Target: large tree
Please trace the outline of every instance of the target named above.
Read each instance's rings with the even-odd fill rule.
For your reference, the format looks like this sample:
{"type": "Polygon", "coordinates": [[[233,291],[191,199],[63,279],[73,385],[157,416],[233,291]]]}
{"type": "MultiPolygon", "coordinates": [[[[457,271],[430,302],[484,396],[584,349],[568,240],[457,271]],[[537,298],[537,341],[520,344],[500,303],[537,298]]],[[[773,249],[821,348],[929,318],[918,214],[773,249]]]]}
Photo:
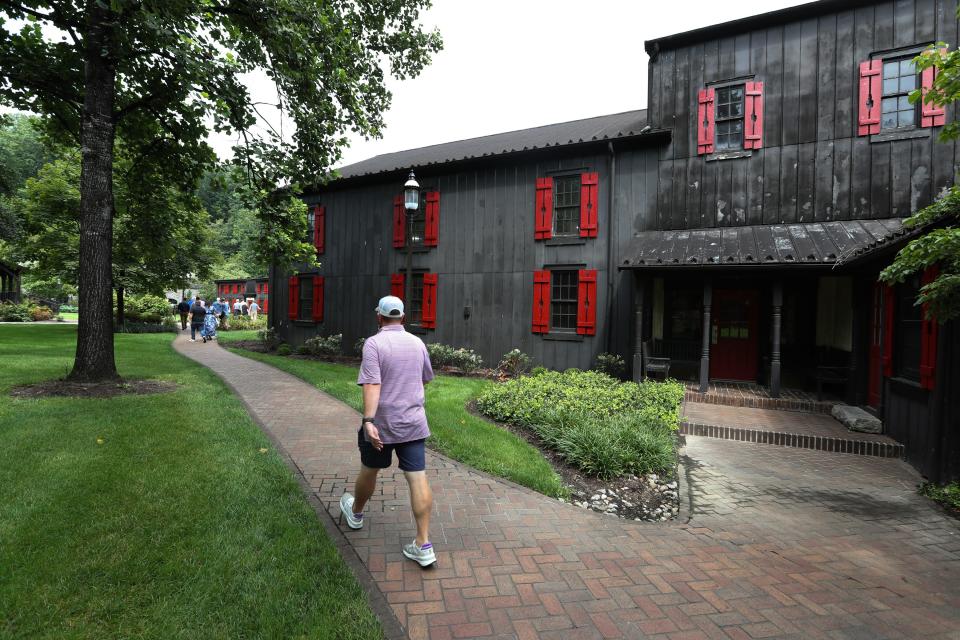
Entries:
{"type": "MultiPolygon", "coordinates": [[[[902,282],[912,275],[920,273],[936,265],[938,272],[936,277],[921,287],[917,303],[925,305],[928,316],[943,322],[960,317],[960,226],[960,189],[954,186],[930,206],[918,211],[904,222],[907,227],[932,228],[907,244],[898,254],[892,264],[881,272],[881,279],[890,283],[902,282]]],[[[918,70],[937,68],[932,90],[922,93],[918,89],[909,96],[912,102],[927,102],[942,106],[957,102],[960,97],[960,51],[948,49],[941,43],[915,58],[918,70]]],[[[941,142],[951,142],[960,138],[960,122],[954,120],[946,123],[940,134],[941,142]]]]}
{"type": "Polygon", "coordinates": [[[309,256],[309,245],[304,241],[305,209],[294,201],[299,184],[322,180],[338,157],[348,129],[369,136],[379,135],[390,96],[384,82],[387,72],[400,78],[418,74],[441,45],[438,33],[424,32],[417,19],[430,0],[365,0],[328,2],[320,0],[0,0],[0,100],[11,106],[44,115],[52,133],[79,143],[81,149],[79,271],[80,321],[72,379],[92,380],[116,378],[110,310],[113,203],[113,158],[116,135],[124,138],[136,166],[138,157],[151,158],[167,171],[167,178],[188,189],[215,160],[206,140],[211,129],[236,135],[243,141],[234,154],[253,186],[264,231],[257,248],[285,260],[309,256]],[[276,87],[277,106],[295,126],[289,140],[258,119],[258,109],[247,88],[248,73],[263,71],[276,87]]]}

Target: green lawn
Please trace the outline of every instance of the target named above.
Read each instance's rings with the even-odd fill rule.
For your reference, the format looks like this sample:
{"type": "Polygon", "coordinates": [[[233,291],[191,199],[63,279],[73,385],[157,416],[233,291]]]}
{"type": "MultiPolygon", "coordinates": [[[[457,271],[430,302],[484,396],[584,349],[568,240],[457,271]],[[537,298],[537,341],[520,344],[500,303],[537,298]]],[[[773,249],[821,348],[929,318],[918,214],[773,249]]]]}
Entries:
{"type": "MultiPolygon", "coordinates": [[[[438,375],[426,388],[426,408],[432,436],[427,442],[430,447],[470,466],[513,481],[551,496],[565,496],[567,492],[560,478],[538,450],[513,434],[469,413],[465,405],[477,396],[484,386],[494,383],[480,379],[438,375]]],[[[236,353],[273,365],[307,381],[360,411],[362,402],[360,390],[356,383],[358,367],[264,354],[232,348],[236,353]]],[[[227,347],[232,340],[254,339],[255,332],[220,333],[219,340],[227,347]]]]}
{"type": "Polygon", "coordinates": [[[53,325],[29,326],[0,326],[0,546],[0,638],[382,638],[382,633],[361,589],[337,553],[287,468],[232,394],[211,372],[173,352],[170,334],[116,335],[117,362],[122,375],[177,381],[177,391],[148,397],[25,400],[8,397],[12,385],[64,376],[72,363],[76,326],[53,325]]]}
{"type": "Polygon", "coordinates": [[[78,312],[60,312],[58,315],[66,321],[71,321],[75,322],[78,321],[78,312]]]}

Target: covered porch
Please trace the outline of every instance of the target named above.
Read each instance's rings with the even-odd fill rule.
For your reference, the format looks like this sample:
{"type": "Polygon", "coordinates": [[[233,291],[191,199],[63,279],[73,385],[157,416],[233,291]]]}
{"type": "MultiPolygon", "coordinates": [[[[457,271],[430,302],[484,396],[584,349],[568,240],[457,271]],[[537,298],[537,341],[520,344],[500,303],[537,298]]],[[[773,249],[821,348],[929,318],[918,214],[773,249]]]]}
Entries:
{"type": "Polygon", "coordinates": [[[19,267],[2,262],[0,262],[0,302],[8,302],[19,303],[21,299],[21,271],[19,267]]]}
{"type": "Polygon", "coordinates": [[[813,394],[817,402],[828,398],[850,404],[870,405],[870,372],[882,370],[878,350],[870,348],[881,330],[875,311],[874,286],[876,275],[835,269],[843,254],[879,243],[900,230],[900,220],[885,220],[746,227],[669,232],[661,231],[638,234],[632,257],[620,268],[632,270],[635,275],[633,333],[633,378],[639,380],[669,366],[669,376],[693,383],[700,394],[707,394],[718,385],[749,385],[774,399],[799,393],[813,394]]]}

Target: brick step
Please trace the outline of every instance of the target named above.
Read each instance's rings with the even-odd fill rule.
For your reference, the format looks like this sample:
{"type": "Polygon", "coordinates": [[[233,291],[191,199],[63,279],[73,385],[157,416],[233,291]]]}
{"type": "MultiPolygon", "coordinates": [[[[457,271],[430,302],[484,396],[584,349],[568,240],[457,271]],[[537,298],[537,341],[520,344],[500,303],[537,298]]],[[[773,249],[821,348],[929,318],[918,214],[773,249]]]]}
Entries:
{"type": "Polygon", "coordinates": [[[887,438],[880,440],[861,440],[851,437],[788,433],[758,427],[730,426],[702,424],[681,420],[679,432],[684,435],[689,435],[790,447],[884,458],[903,458],[904,454],[903,445],[887,438]]]}
{"type": "Polygon", "coordinates": [[[715,392],[711,391],[704,393],[695,390],[687,389],[685,393],[685,401],[739,407],[770,409],[815,413],[830,415],[832,408],[836,403],[831,401],[819,401],[807,398],[787,397],[774,398],[748,394],[733,394],[728,391],[715,392]]]}

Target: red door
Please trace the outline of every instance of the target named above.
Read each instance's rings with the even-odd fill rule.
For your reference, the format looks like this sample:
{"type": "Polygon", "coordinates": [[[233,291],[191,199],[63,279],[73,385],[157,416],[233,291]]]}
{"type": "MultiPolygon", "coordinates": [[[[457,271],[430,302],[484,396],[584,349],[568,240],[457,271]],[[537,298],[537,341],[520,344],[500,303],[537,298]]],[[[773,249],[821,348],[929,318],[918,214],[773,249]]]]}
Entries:
{"type": "Polygon", "coordinates": [[[713,297],[712,329],[710,355],[710,375],[711,379],[730,380],[755,381],[757,377],[758,343],[758,292],[754,290],[714,290],[713,297]]]}
{"type": "Polygon", "coordinates": [[[868,405],[874,408],[878,408],[880,403],[882,345],[882,330],[881,321],[883,310],[882,284],[876,283],[874,288],[871,312],[870,331],[869,365],[868,378],[869,382],[868,389],[868,405]]]}

